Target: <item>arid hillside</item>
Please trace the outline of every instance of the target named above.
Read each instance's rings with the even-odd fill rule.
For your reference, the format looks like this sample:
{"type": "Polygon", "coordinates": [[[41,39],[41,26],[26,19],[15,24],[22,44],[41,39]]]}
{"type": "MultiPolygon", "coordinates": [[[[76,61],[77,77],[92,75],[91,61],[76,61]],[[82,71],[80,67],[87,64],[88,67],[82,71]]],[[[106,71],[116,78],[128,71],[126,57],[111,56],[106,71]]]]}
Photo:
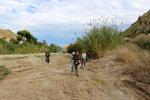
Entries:
{"type": "Polygon", "coordinates": [[[141,34],[146,34],[150,33],[150,10],[141,16],[139,16],[138,20],[129,27],[124,33],[125,36],[128,37],[132,38],[133,37],[138,36],[136,35],[143,33],[141,34]]]}
{"type": "Polygon", "coordinates": [[[9,42],[11,39],[16,39],[16,37],[17,35],[10,30],[6,30],[0,29],[0,38],[2,38],[9,42]]]}

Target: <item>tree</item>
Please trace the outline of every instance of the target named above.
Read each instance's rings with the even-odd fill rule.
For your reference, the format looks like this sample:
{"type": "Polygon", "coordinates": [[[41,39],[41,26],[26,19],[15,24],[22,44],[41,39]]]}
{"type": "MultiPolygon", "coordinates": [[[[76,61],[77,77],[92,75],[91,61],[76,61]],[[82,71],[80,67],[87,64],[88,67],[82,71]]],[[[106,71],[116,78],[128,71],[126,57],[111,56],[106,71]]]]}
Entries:
{"type": "Polygon", "coordinates": [[[21,36],[17,36],[17,40],[20,41],[24,38],[21,36]]]}
{"type": "Polygon", "coordinates": [[[47,46],[47,44],[46,40],[43,40],[43,45],[46,46],[47,46]]]}
{"type": "Polygon", "coordinates": [[[24,37],[27,39],[28,42],[31,43],[35,44],[35,45],[39,43],[37,42],[37,38],[34,37],[29,31],[26,30],[18,31],[17,34],[19,37],[16,39],[19,40],[21,39],[24,37]],[[22,38],[21,38],[22,37],[22,38]]]}
{"type": "Polygon", "coordinates": [[[32,43],[36,45],[38,44],[37,39],[38,38],[33,37],[32,39],[32,43]]]}

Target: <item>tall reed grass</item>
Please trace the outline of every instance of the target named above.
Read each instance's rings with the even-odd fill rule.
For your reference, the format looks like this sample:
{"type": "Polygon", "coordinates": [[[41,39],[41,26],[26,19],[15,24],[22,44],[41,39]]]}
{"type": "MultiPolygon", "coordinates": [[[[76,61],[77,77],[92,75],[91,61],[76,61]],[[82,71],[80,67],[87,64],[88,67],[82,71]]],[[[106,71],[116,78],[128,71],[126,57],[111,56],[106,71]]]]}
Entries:
{"type": "Polygon", "coordinates": [[[82,38],[78,38],[78,43],[82,44],[83,49],[85,50],[90,57],[94,58],[98,58],[102,56],[103,56],[104,52],[107,50],[111,50],[115,48],[120,44],[122,43],[122,34],[121,30],[122,26],[122,23],[117,22],[116,18],[111,18],[109,17],[105,19],[102,18],[98,19],[94,19],[87,23],[88,24],[84,26],[85,28],[85,33],[82,38]]]}

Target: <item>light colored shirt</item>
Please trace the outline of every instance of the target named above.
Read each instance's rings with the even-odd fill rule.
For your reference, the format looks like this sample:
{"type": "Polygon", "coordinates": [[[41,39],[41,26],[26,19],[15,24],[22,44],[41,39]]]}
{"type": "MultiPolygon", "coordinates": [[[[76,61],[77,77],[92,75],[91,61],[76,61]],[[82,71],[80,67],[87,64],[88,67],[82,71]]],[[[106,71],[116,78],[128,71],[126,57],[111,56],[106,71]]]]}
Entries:
{"type": "Polygon", "coordinates": [[[82,58],[85,59],[86,57],[86,53],[82,53],[82,58]]]}

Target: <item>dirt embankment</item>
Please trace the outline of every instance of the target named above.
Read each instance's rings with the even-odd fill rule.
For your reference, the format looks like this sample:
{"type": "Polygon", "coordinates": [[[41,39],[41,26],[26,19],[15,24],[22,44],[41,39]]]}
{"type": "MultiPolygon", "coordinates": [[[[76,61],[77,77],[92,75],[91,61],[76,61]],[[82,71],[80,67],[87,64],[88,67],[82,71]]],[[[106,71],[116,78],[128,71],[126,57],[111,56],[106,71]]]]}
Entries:
{"type": "Polygon", "coordinates": [[[140,90],[135,88],[131,86],[127,82],[127,81],[131,82],[133,81],[131,77],[123,73],[126,71],[126,68],[129,67],[122,62],[116,60],[118,59],[114,56],[108,56],[97,60],[93,60],[87,63],[86,67],[82,69],[80,69],[80,74],[79,72],[80,77],[76,77],[73,72],[72,74],[71,71],[71,65],[70,60],[71,56],[68,54],[63,54],[61,55],[56,55],[51,57],[50,64],[47,63],[43,60],[32,55],[28,55],[28,57],[24,59],[8,61],[6,60],[0,60],[0,65],[1,65],[5,64],[7,68],[8,67],[12,69],[12,74],[8,75],[6,79],[0,81],[0,96],[1,100],[150,100],[148,95],[144,94],[138,94],[140,90]]]}

